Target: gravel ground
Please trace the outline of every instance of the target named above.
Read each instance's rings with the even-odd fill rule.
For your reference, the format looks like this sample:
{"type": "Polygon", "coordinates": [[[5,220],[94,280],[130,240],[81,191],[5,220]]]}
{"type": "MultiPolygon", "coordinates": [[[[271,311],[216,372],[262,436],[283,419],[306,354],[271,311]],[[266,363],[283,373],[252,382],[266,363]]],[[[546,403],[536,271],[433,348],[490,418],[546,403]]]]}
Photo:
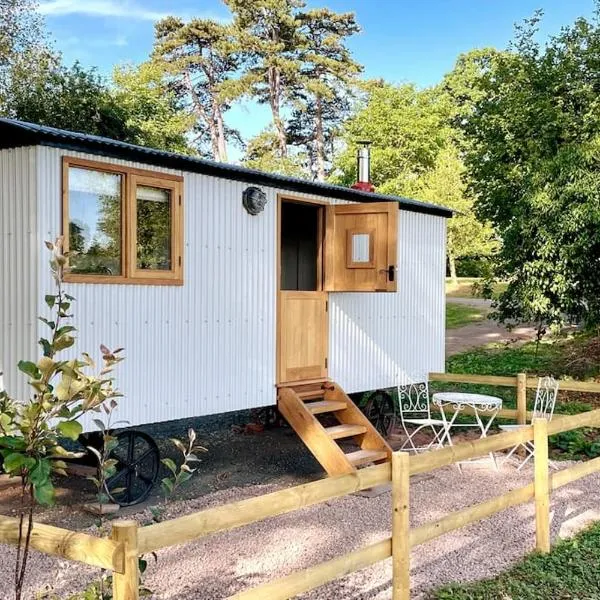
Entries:
{"type": "MultiPolygon", "coordinates": [[[[353,495],[189,544],[160,551],[156,563],[152,558],[144,580],[156,600],[219,600],[243,589],[315,564],[377,541],[390,535],[390,492],[374,498],[353,495]]],[[[533,549],[535,534],[533,507],[530,503],[503,512],[482,522],[446,535],[413,551],[412,568],[413,598],[426,598],[427,591],[452,581],[467,581],[495,575],[533,549]]],[[[532,478],[531,468],[527,467],[519,474],[512,465],[505,465],[497,472],[485,464],[464,466],[462,476],[454,466],[411,479],[411,525],[418,525],[528,483],[532,478]]],[[[600,518],[597,508],[598,473],[554,492],[552,502],[552,535],[569,536],[593,519],[600,518]]],[[[303,595],[302,599],[389,599],[391,566],[388,560],[303,595]]],[[[32,557],[27,598],[50,583],[61,599],[69,591],[80,589],[94,574],[94,570],[60,561],[34,553],[32,557]]],[[[256,485],[217,491],[197,499],[171,503],[165,510],[164,519],[247,497],[274,491],[278,485],[256,485]]],[[[0,546],[0,578],[10,582],[13,549],[0,546]]],[[[134,516],[139,522],[148,522],[151,515],[148,509],[134,516]]]]}

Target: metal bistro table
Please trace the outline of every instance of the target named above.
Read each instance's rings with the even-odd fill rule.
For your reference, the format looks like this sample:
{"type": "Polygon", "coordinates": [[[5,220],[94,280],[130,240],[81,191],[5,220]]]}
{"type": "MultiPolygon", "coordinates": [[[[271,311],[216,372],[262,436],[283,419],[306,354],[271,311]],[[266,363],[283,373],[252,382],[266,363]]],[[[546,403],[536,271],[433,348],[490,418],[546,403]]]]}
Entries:
{"type": "MultiPolygon", "coordinates": [[[[493,421],[502,407],[502,399],[497,397],[481,394],[450,392],[439,392],[432,395],[432,401],[440,410],[445,432],[444,436],[447,440],[449,445],[453,445],[450,435],[450,431],[453,426],[460,427],[479,427],[481,432],[481,438],[485,438],[493,421]],[[459,424],[455,423],[456,419],[461,411],[467,407],[472,409],[477,423],[459,424]],[[449,420],[445,412],[449,409],[453,411],[451,418],[449,420]]],[[[490,456],[496,469],[498,468],[494,454],[490,452],[490,456]]]]}

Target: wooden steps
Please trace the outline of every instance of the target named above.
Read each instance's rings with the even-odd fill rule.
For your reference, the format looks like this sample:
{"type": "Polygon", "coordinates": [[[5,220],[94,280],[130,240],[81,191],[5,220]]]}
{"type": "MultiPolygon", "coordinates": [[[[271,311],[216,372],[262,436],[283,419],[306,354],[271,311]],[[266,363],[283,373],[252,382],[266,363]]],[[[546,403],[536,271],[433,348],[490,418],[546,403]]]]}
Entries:
{"type": "Polygon", "coordinates": [[[377,463],[391,460],[391,449],[384,439],[338,384],[326,379],[316,379],[278,385],[278,409],[330,476],[354,472],[359,467],[371,463],[377,463]],[[328,426],[324,426],[317,416],[329,415],[328,426]],[[344,441],[345,452],[336,440],[344,441]],[[354,444],[358,449],[349,449],[347,444],[354,444]],[[338,425],[330,425],[333,419],[338,421],[338,425]]]}
{"type": "Polygon", "coordinates": [[[330,401],[319,401],[305,404],[308,410],[314,415],[323,413],[339,411],[340,410],[344,410],[348,407],[344,402],[330,401]]]}
{"type": "Polygon", "coordinates": [[[387,453],[382,450],[360,450],[352,452],[345,454],[350,461],[350,462],[356,466],[375,462],[380,461],[387,459],[387,453]]]}
{"type": "Polygon", "coordinates": [[[326,427],[325,430],[329,436],[333,439],[341,439],[351,437],[362,434],[366,432],[366,427],[362,425],[351,425],[343,424],[338,426],[326,427]]]}

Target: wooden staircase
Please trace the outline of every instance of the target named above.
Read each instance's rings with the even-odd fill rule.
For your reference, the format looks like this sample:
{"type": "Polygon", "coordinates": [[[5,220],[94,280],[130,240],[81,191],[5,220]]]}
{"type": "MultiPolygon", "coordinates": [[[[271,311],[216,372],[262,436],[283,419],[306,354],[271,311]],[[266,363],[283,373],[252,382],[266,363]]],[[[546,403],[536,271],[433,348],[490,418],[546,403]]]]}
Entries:
{"type": "Polygon", "coordinates": [[[316,379],[278,385],[278,407],[280,412],[300,437],[304,443],[330,476],[351,473],[361,466],[371,463],[379,463],[391,460],[392,450],[381,435],[342,389],[339,385],[327,379],[316,379]],[[338,443],[338,439],[352,442],[358,449],[345,452],[338,443]],[[338,421],[338,425],[324,425],[320,420],[326,415],[330,415],[338,421]]]}

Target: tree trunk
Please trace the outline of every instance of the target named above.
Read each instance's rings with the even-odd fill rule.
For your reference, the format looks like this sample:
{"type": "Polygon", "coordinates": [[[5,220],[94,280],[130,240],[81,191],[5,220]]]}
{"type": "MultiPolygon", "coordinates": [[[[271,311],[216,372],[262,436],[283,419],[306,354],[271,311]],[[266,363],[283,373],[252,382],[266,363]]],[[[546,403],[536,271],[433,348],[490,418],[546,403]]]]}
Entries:
{"type": "Polygon", "coordinates": [[[449,254],[448,256],[450,271],[450,275],[452,282],[453,285],[458,286],[458,279],[456,269],[456,263],[455,258],[453,254],[449,254]]]}
{"type": "Polygon", "coordinates": [[[216,128],[217,142],[217,160],[223,162],[227,162],[228,158],[227,147],[223,115],[220,106],[216,102],[213,106],[214,118],[216,128]]]}
{"type": "Polygon", "coordinates": [[[185,85],[191,97],[193,110],[197,117],[208,127],[211,143],[211,147],[213,158],[218,161],[220,161],[220,150],[218,126],[214,117],[214,104],[213,107],[212,114],[208,115],[197,94],[192,81],[189,71],[184,72],[184,79],[185,85]]]}
{"type": "Polygon", "coordinates": [[[316,96],[315,128],[315,150],[316,172],[317,181],[325,181],[326,174],[325,171],[325,145],[323,123],[323,113],[322,100],[320,96],[316,96]]]}
{"type": "Polygon", "coordinates": [[[280,157],[284,159],[287,155],[287,141],[284,123],[280,116],[281,94],[281,78],[279,70],[275,67],[269,67],[268,76],[270,104],[272,112],[273,122],[276,132],[279,147],[280,157]]]}

